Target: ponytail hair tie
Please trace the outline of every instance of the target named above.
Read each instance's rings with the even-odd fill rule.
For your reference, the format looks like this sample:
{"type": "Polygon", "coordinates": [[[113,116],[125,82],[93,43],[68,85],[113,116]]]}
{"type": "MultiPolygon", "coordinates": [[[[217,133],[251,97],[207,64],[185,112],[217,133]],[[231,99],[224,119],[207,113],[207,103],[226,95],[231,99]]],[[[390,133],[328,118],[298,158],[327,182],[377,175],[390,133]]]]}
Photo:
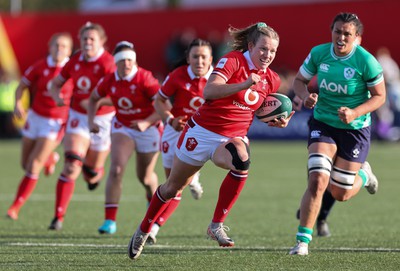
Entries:
{"type": "Polygon", "coordinates": [[[259,22],[257,23],[257,27],[258,29],[262,28],[266,28],[267,26],[267,24],[263,22],[259,22]]]}

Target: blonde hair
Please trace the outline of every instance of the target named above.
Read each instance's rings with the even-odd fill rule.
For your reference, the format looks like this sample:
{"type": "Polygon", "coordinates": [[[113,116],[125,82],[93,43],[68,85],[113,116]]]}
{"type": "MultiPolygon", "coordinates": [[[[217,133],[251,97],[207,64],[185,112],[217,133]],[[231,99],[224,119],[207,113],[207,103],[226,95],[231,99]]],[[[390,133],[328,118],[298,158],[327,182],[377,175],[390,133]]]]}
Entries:
{"type": "Polygon", "coordinates": [[[82,26],[79,31],[78,37],[80,40],[82,36],[86,31],[90,30],[94,30],[98,32],[99,34],[100,39],[105,43],[107,40],[107,36],[105,31],[103,27],[99,24],[94,23],[90,22],[86,22],[85,25],[82,26]]]}
{"type": "Polygon", "coordinates": [[[70,43],[71,51],[73,47],[73,40],[71,34],[67,32],[60,32],[52,35],[48,43],[48,45],[49,47],[53,45],[57,40],[60,37],[64,37],[69,40],[67,41],[70,43]]]}
{"type": "Polygon", "coordinates": [[[233,38],[232,48],[235,50],[241,51],[243,52],[248,50],[248,43],[256,44],[261,35],[264,35],[271,38],[277,40],[279,43],[279,36],[277,32],[273,28],[262,22],[257,23],[249,26],[245,28],[239,29],[230,26],[228,30],[230,34],[233,38]]]}

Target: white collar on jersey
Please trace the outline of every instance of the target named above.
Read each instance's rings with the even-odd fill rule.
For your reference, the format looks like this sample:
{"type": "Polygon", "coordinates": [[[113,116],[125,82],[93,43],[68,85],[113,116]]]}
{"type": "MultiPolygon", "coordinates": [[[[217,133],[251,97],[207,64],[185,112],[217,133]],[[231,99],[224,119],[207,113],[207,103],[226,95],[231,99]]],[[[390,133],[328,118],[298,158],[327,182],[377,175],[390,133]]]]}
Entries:
{"type": "Polygon", "coordinates": [[[57,67],[62,67],[69,61],[69,57],[66,57],[58,66],[55,62],[51,56],[52,55],[48,55],[46,60],[49,67],[54,67],[59,66],[57,67]]]}
{"type": "MultiPolygon", "coordinates": [[[[195,79],[196,78],[200,78],[200,77],[195,75],[192,70],[190,65],[188,65],[187,70],[189,76],[191,80],[195,79]]],[[[209,70],[203,77],[208,80],[208,79],[211,74],[213,70],[213,68],[211,65],[209,70]]]]}
{"type": "Polygon", "coordinates": [[[126,76],[122,78],[120,78],[116,70],[115,73],[115,77],[116,81],[125,80],[129,82],[131,81],[136,74],[138,70],[137,66],[133,66],[132,71],[126,76]]]}
{"type": "MultiPolygon", "coordinates": [[[[85,61],[89,62],[92,62],[97,61],[104,52],[105,51],[104,48],[100,48],[99,51],[96,56],[90,58],[85,61]]],[[[85,60],[84,59],[84,54],[81,52],[79,59],[81,61],[85,60]]]]}
{"type": "Polygon", "coordinates": [[[334,45],[332,42],[330,49],[331,56],[336,60],[341,60],[341,61],[349,59],[350,57],[354,55],[354,53],[359,45],[354,45],[351,51],[352,52],[348,52],[350,53],[344,56],[339,56],[335,54],[334,49],[334,45]]]}
{"type": "MultiPolygon", "coordinates": [[[[250,52],[248,51],[244,52],[243,54],[248,64],[250,70],[259,70],[254,64],[251,59],[250,54],[250,52]]],[[[266,71],[267,70],[263,70],[264,74],[266,71]]]]}

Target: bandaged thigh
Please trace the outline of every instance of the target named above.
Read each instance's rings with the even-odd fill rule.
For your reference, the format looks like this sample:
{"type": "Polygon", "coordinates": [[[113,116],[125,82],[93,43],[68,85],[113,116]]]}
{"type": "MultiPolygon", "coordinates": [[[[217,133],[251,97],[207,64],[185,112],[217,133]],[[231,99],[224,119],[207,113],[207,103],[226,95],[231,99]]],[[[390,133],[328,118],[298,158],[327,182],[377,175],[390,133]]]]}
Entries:
{"type": "Polygon", "coordinates": [[[309,153],[308,164],[308,173],[319,172],[325,174],[329,176],[331,174],[332,166],[332,160],[327,156],[323,154],[319,153],[311,153],[310,155],[309,153]]]}
{"type": "Polygon", "coordinates": [[[333,170],[331,174],[330,183],[332,185],[334,185],[347,190],[351,190],[354,184],[357,173],[358,172],[345,170],[335,167],[333,167],[333,170]]]}

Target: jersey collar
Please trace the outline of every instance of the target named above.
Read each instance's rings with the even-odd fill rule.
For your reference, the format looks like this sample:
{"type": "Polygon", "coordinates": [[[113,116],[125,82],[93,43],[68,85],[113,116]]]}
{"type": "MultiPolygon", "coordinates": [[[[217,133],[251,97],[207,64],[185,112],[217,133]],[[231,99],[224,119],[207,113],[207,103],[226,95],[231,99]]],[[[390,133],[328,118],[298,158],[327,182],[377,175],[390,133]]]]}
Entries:
{"type": "Polygon", "coordinates": [[[48,55],[46,61],[48,66],[51,67],[63,67],[69,60],[69,59],[67,56],[58,66],[55,62],[51,56],[52,55],[48,55]]]}
{"type": "MultiPolygon", "coordinates": [[[[96,56],[90,58],[85,61],[89,62],[94,62],[98,60],[105,51],[104,48],[100,48],[99,51],[96,56]]],[[[79,58],[80,61],[84,61],[85,60],[83,52],[81,52],[81,54],[79,58]]]]}
{"type": "Polygon", "coordinates": [[[131,69],[133,70],[126,76],[122,78],[120,78],[117,72],[117,71],[114,72],[116,81],[120,81],[124,80],[130,82],[136,74],[138,70],[137,66],[135,66],[131,69]]]}
{"type": "Polygon", "coordinates": [[[343,61],[349,59],[352,55],[353,57],[354,53],[356,50],[357,45],[354,45],[350,53],[344,56],[337,56],[334,51],[334,45],[332,42],[331,45],[330,51],[331,55],[335,60],[339,60],[343,61]]]}
{"type": "MultiPolygon", "coordinates": [[[[200,77],[195,75],[192,70],[189,64],[187,67],[187,71],[190,78],[192,80],[196,78],[200,78],[200,77]]],[[[209,71],[202,77],[204,78],[208,80],[208,79],[211,74],[213,70],[213,68],[214,67],[210,66],[209,71]]]]}
{"type": "Polygon", "coordinates": [[[255,73],[262,74],[260,73],[264,73],[267,71],[265,70],[261,70],[256,67],[252,61],[250,56],[250,52],[248,51],[247,51],[243,53],[243,55],[245,58],[248,65],[250,71],[255,71],[255,73]]]}

